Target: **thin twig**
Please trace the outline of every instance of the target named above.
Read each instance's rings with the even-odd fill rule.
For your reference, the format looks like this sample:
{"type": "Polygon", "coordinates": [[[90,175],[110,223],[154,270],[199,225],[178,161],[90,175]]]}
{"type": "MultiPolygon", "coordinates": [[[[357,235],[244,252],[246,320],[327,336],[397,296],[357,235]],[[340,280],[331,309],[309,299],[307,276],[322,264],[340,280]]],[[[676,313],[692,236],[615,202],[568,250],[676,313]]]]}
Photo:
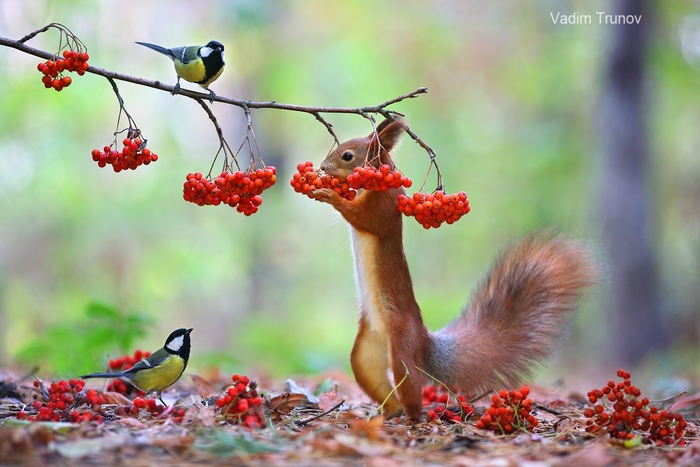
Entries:
{"type": "MultiPolygon", "coordinates": [[[[431,166],[434,166],[437,172],[437,184],[436,190],[444,190],[444,185],[442,175],[439,167],[436,161],[436,154],[434,150],[429,146],[416,134],[407,126],[405,132],[420,146],[427,152],[430,158],[431,166]]],[[[421,192],[425,185],[430,169],[426,175],[426,180],[421,188],[421,192]]]]}
{"type": "Polygon", "coordinates": [[[312,114],[319,122],[325,126],[327,130],[331,135],[334,139],[336,147],[340,145],[340,142],[333,128],[333,125],[329,122],[323,118],[319,112],[313,112],[312,114]]]}
{"type": "Polygon", "coordinates": [[[207,176],[210,177],[219,154],[223,151],[224,155],[224,162],[223,171],[225,171],[229,165],[228,159],[229,153],[239,169],[238,163],[234,154],[223,135],[223,131],[221,128],[215,115],[206,103],[203,98],[199,97],[193,99],[198,102],[214,125],[220,145],[218,150],[215,156],[207,176]]]}
{"type": "Polygon", "coordinates": [[[345,402],[344,400],[334,406],[330,409],[322,413],[308,418],[303,420],[296,421],[295,423],[298,425],[303,425],[307,424],[312,421],[316,420],[340,408],[345,402]]]}

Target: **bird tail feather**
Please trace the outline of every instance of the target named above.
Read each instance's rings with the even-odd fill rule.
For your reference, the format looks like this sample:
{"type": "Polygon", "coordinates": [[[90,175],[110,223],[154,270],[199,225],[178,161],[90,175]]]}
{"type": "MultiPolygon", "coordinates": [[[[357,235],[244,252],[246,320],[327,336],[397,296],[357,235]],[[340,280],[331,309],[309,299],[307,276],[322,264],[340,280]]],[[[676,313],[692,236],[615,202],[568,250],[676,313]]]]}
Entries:
{"type": "Polygon", "coordinates": [[[164,47],[155,44],[144,42],[142,42],[136,41],[137,44],[147,47],[153,50],[165,55],[170,56],[172,55],[170,50],[164,47]]]}
{"type": "Polygon", "coordinates": [[[124,372],[107,372],[103,373],[94,373],[86,375],[84,375],[80,377],[81,379],[96,378],[115,378],[123,376],[124,372]]]}

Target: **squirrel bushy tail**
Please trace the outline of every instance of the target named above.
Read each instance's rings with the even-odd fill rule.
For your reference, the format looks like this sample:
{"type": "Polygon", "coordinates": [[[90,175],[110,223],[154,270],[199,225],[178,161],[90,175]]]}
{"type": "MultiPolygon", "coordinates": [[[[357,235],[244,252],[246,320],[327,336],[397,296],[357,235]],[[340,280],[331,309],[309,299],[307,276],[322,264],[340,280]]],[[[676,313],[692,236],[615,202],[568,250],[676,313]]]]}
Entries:
{"type": "Polygon", "coordinates": [[[431,335],[426,370],[429,374],[451,387],[455,386],[469,391],[473,396],[485,391],[511,387],[529,376],[533,364],[544,361],[554,352],[579,299],[585,290],[595,282],[596,273],[589,251],[577,242],[546,232],[531,234],[518,244],[505,251],[493,266],[485,281],[476,290],[469,306],[449,325],[431,335]]]}

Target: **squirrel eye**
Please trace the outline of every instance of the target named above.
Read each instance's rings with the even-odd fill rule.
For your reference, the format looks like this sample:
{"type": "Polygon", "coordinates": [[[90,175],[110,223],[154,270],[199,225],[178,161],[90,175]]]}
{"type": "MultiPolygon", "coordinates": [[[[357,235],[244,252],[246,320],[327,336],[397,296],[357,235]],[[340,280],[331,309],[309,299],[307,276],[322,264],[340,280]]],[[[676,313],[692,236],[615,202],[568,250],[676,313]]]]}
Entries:
{"type": "Polygon", "coordinates": [[[350,152],[345,152],[342,154],[342,158],[344,161],[348,161],[352,160],[353,156],[354,155],[350,152]]]}

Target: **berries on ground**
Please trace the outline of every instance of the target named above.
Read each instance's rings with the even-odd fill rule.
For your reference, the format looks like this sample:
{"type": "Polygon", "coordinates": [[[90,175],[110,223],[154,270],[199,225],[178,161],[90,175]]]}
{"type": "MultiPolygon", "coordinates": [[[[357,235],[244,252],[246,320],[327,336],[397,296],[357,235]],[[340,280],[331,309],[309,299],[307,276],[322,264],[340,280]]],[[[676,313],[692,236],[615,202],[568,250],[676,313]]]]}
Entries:
{"type": "Polygon", "coordinates": [[[593,433],[607,431],[611,437],[624,440],[633,439],[638,435],[642,436],[643,442],[661,445],[677,444],[682,446],[686,444],[683,438],[687,425],[682,414],[660,409],[652,405],[647,397],[641,398],[641,391],[631,383],[631,377],[630,372],[620,369],[616,375],[623,380],[616,383],[613,379],[600,389],[593,389],[587,393],[588,399],[592,406],[584,409],[584,416],[588,419],[586,423],[586,431],[593,433]],[[610,408],[606,403],[613,404],[610,408]]]}
{"type": "MultiPolygon", "coordinates": [[[[49,422],[68,422],[77,423],[95,421],[101,424],[102,418],[100,412],[101,406],[104,402],[103,396],[93,389],[87,391],[83,393],[84,381],[79,379],[70,379],[52,383],[46,388],[47,399],[43,400],[36,399],[30,407],[37,413],[30,413],[25,410],[18,413],[17,418],[30,421],[49,422]]],[[[39,387],[43,386],[42,382],[37,381],[39,387]]]]}
{"type": "Polygon", "coordinates": [[[450,397],[449,393],[443,388],[431,385],[423,388],[422,393],[422,402],[424,406],[431,406],[427,412],[427,417],[428,421],[441,420],[453,423],[463,423],[474,411],[473,407],[466,401],[464,395],[456,395],[456,402],[459,407],[448,408],[450,397]]]}
{"type": "Polygon", "coordinates": [[[244,375],[233,374],[231,378],[232,382],[217,400],[216,405],[217,409],[226,421],[235,424],[240,424],[250,428],[257,428],[265,426],[265,419],[262,407],[262,399],[257,391],[257,384],[244,375]]]}
{"type": "Polygon", "coordinates": [[[502,390],[492,396],[492,404],[485,412],[476,424],[476,428],[488,430],[503,434],[509,434],[517,430],[530,431],[539,424],[538,420],[534,417],[532,405],[533,401],[527,397],[529,394],[529,387],[524,386],[518,391],[510,391],[502,390]]]}

